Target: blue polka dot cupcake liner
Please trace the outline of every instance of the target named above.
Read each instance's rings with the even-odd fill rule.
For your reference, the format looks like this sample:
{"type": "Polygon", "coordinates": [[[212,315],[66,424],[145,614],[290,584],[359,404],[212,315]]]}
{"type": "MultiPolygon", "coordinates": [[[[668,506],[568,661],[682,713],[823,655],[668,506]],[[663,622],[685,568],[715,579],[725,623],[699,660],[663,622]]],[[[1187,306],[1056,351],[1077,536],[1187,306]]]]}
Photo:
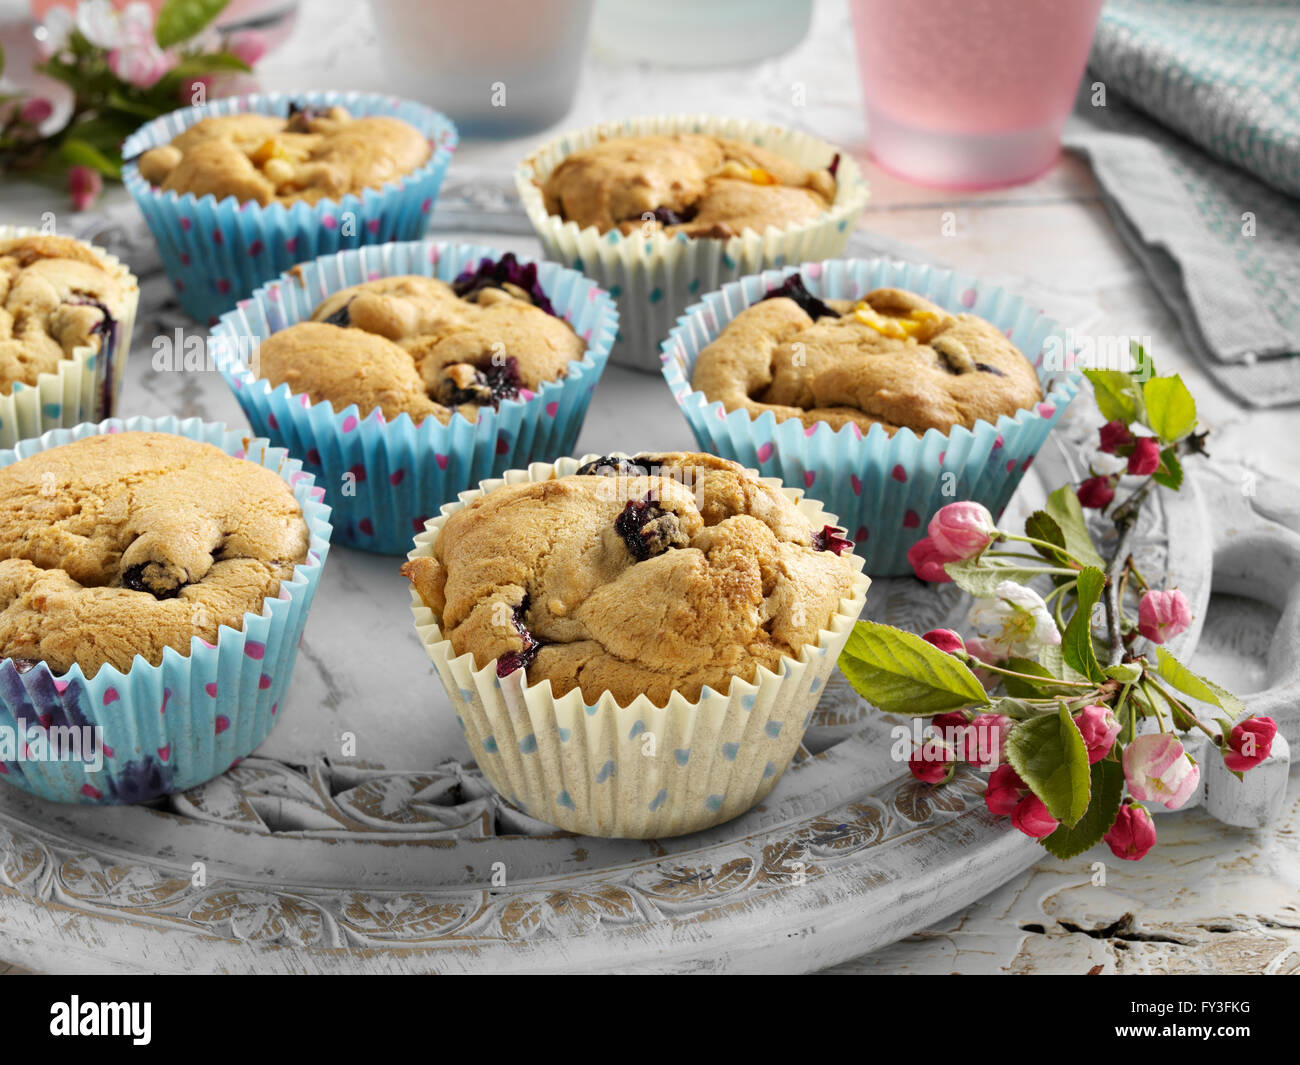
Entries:
{"type": "Polygon", "coordinates": [[[662,372],[701,449],[741,462],[818,498],[837,514],[872,577],[912,574],[906,552],[927,533],[928,520],[944,505],[957,500],[977,500],[999,517],[1046,438],[1078,391],[1080,380],[1061,327],[1014,295],[953,271],[889,260],[841,260],[812,262],[746,277],[707,295],[687,311],[662,343],[662,372]],[[798,418],[778,421],[770,411],[755,418],[746,410],[727,411],[720,401],[711,402],[690,384],[697,357],[738,313],[760,300],[792,273],[800,272],[809,291],[822,299],[858,299],[879,286],[911,290],[952,312],[978,314],[1003,331],[1036,367],[1045,397],[1033,407],[944,433],[932,429],[919,436],[905,427],[891,436],[878,424],[865,433],[855,424],[836,429],[823,422],[807,428],[798,418]]]}
{"type": "MultiPolygon", "coordinates": [[[[35,438],[52,429],[73,427],[81,423],[109,418],[114,412],[124,376],[139,299],[137,278],[117,259],[96,246],[80,242],[99,258],[104,268],[119,279],[125,296],[122,313],[108,324],[98,349],[90,346],[74,349],[71,357],[60,360],[55,372],[39,374],[35,386],[15,381],[8,394],[0,395],[0,448],[12,448],[20,440],[35,438]]],[[[0,226],[0,246],[19,237],[49,235],[32,228],[0,226]]]]}
{"type": "MultiPolygon", "coordinates": [[[[869,581],[859,570],[852,598],[845,598],[816,641],[803,647],[798,657],[783,657],[776,672],[760,666],[752,681],[734,677],[726,693],[707,687],[692,701],[675,692],[661,708],[643,694],[624,707],[607,690],[592,704],[576,689],[556,699],[549,681],[529,684],[522,669],[498,679],[495,659],[479,668],[470,652],[457,656],[434,614],[413,591],[411,606],[417,632],[436,668],[478,767],[499,794],[528,816],[578,834],[621,838],[662,838],[696,832],[739,816],[766,797],[790,763],[866,599],[869,581]]],[[[573,473],[590,455],[508,471],[449,503],[416,540],[409,558],[429,556],[447,515],[505,484],[545,481],[573,473]]],[[[816,527],[837,522],[817,501],[784,488],[816,527]]]]}
{"type": "Polygon", "coordinates": [[[619,320],[613,301],[591,279],[553,263],[538,264],[538,281],[554,307],[588,346],[582,359],[568,362],[566,377],[543,383],[539,391],[480,410],[476,423],[455,412],[447,424],[428,416],[417,425],[406,413],[389,422],[378,409],[364,416],[355,404],[341,410],[255,376],[249,366],[257,344],[273,333],[307,319],[327,296],[350,286],[383,277],[416,274],[451,281],[483,259],[499,260],[504,252],[487,246],[426,241],[371,246],[319,258],[264,286],[219,321],[212,331],[218,366],[256,432],[302,458],[332,505],[335,542],[378,553],[402,555],[440,506],[485,479],[533,461],[553,459],[572,451],[613,342],[619,320]]]}
{"type": "Polygon", "coordinates": [[[648,372],[658,371],[659,344],[688,305],[727,282],[767,268],[840,255],[869,196],[867,183],[853,157],[833,145],[796,130],[749,120],[702,115],[675,115],[632,118],[571,131],[532,152],[516,169],[516,185],[523,205],[549,259],[571,266],[598,281],[618,302],[621,332],[612,354],[613,362],[648,372]],[[602,234],[596,227],[581,228],[547,212],[540,186],[565,157],[610,137],[668,133],[699,133],[736,139],[763,147],[811,169],[828,167],[838,154],[836,199],[828,211],[812,221],[759,233],[748,229],[740,236],[725,239],[697,238],[662,233],[624,235],[617,230],[602,234]]]}
{"type": "Polygon", "coordinates": [[[457,142],[457,130],[449,118],[421,104],[387,95],[350,92],[261,93],[229,97],[178,110],[147,123],[124,141],[122,179],[154,235],[165,270],[185,311],[207,326],[257,288],[299,262],[349,248],[418,238],[424,233],[457,142]],[[301,108],[345,107],[354,117],[380,115],[401,118],[427,136],[432,151],[429,160],[421,167],[391,183],[337,199],[262,206],[257,203],[160,190],[143,178],[134,159],[152,148],[160,147],[203,118],[244,113],[287,115],[291,105],[301,108]]]}
{"type": "Polygon", "coordinates": [[[185,653],[167,647],[158,666],[137,655],[126,673],[106,664],[88,678],[79,665],[58,676],[43,662],[21,672],[11,659],[0,660],[0,780],[50,801],[115,805],[139,802],[188,789],[217,777],[253,751],[270,734],[287,693],[301,637],[329,547],[331,527],[321,493],[299,463],[268,442],[197,419],[135,417],[55,430],[0,453],[0,467],[87,436],[133,430],[169,433],[206,443],[274,471],[291,486],[310,532],[309,553],[259,612],[246,612],[240,629],[222,626],[214,645],[195,635],[185,653]],[[58,743],[63,745],[63,760],[40,758],[58,743]]]}

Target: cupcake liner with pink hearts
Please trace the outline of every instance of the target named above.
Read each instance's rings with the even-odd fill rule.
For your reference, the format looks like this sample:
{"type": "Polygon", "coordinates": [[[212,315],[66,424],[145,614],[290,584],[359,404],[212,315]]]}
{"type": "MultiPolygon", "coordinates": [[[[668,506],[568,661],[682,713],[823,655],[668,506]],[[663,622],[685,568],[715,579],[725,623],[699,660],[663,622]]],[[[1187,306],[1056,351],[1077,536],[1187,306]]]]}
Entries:
{"type": "Polygon", "coordinates": [[[122,180],[142,212],[156,240],[165,270],[185,310],[205,326],[295,263],[353,247],[419,238],[425,230],[457,141],[457,131],[450,119],[425,105],[384,94],[330,91],[256,94],[228,97],[169,113],[142,126],[124,142],[122,180]],[[345,107],[353,116],[387,115],[407,121],[429,139],[432,154],[423,166],[386,185],[339,199],[262,206],[257,203],[164,191],[145,180],[132,160],[150,149],[164,145],[188,128],[206,117],[244,113],[286,115],[291,104],[301,108],[345,107]]]}
{"type": "Polygon", "coordinates": [[[363,415],[354,403],[339,412],[327,401],[318,402],[257,377],[248,366],[256,345],[273,333],[307,319],[327,295],[379,277],[415,274],[450,281],[483,259],[499,260],[504,252],[488,247],[431,240],[371,246],[321,257],[264,286],[219,321],[212,331],[218,366],[256,432],[285,447],[315,473],[333,508],[334,542],[382,554],[405,554],[427,521],[459,493],[507,469],[568,454],[574,446],[617,331],[618,316],[612,299],[589,278],[553,263],[538,263],[538,281],[554,307],[588,346],[582,359],[569,361],[565,377],[541,384],[540,391],[481,408],[476,423],[455,412],[447,425],[430,416],[417,425],[406,413],[389,422],[378,409],[363,415]]]}
{"type": "Polygon", "coordinates": [[[925,535],[929,520],[945,503],[973,499],[1000,516],[1037,452],[1079,389],[1080,373],[1063,367],[1072,362],[1061,326],[1006,291],[949,270],[882,259],[878,260],[824,260],[750,276],[722,287],[687,310],[662,344],[662,372],[701,448],[780,477],[786,485],[804,489],[836,513],[873,577],[911,574],[906,552],[925,535]],[[696,357],[739,312],[757,302],[792,273],[800,272],[809,291],[822,299],[858,299],[879,286],[911,290],[952,312],[977,314],[1001,329],[1035,365],[1045,396],[1036,406],[945,433],[932,429],[920,436],[905,427],[891,436],[876,424],[865,433],[854,424],[836,430],[823,421],[810,428],[797,419],[778,421],[770,411],[756,418],[743,409],[729,412],[691,387],[696,357]]]}
{"type": "Polygon", "coordinates": [[[329,511],[311,477],[284,450],[221,425],[193,419],[135,417],[55,430],[0,452],[0,467],[87,436],[136,430],[169,433],[204,442],[273,471],[291,486],[310,532],[309,553],[258,612],[246,612],[240,629],[222,626],[214,645],[195,635],[186,653],[167,647],[156,667],[138,655],[126,673],[106,664],[88,678],[79,665],[58,676],[41,662],[23,671],[10,659],[0,660],[0,731],[18,741],[11,751],[0,736],[0,780],[45,799],[62,802],[117,804],[138,802],[189,789],[220,775],[256,748],[272,730],[288,690],[300,640],[328,552],[331,532],[329,511]],[[27,757],[55,743],[55,729],[99,729],[104,764],[98,769],[77,758],[45,761],[27,757]]]}
{"type": "Polygon", "coordinates": [[[605,287],[618,302],[621,330],[612,355],[614,362],[650,373],[657,371],[659,345],[682,311],[702,294],[724,283],[765,268],[840,255],[869,197],[868,185],[852,155],[798,130],[741,118],[703,115],[658,115],[624,119],[570,131],[530,153],[516,169],[516,186],[522,204],[548,258],[582,271],[605,287]],[[827,167],[839,156],[835,202],[818,218],[759,233],[751,229],[731,238],[695,238],[655,230],[647,236],[580,227],[548,212],[540,186],[566,157],[608,137],[692,133],[730,138],[764,147],[809,169],[827,167]]]}
{"type": "MultiPolygon", "coordinates": [[[[139,300],[139,286],[136,278],[119,260],[98,247],[82,242],[120,282],[124,298],[121,316],[106,322],[107,329],[99,347],[87,346],[75,348],[71,356],[60,360],[53,372],[39,374],[35,385],[14,382],[8,395],[0,394],[0,448],[12,448],[19,440],[37,437],[46,432],[112,416],[121,389],[139,300]]],[[[46,235],[41,230],[23,227],[0,226],[0,244],[16,238],[46,235]]]]}

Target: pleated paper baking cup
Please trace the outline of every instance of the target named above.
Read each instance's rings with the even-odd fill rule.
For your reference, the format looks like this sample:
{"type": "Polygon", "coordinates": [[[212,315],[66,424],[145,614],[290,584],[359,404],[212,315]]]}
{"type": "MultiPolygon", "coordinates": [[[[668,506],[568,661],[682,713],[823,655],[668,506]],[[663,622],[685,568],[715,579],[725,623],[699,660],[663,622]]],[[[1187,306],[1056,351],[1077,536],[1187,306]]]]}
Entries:
{"type": "Polygon", "coordinates": [[[598,281],[619,302],[620,334],[612,355],[616,363],[649,372],[657,371],[659,345],[689,303],[726,282],[766,268],[840,255],[868,197],[867,184],[852,156],[830,144],[796,130],[747,120],[699,115],[637,117],[570,132],[534,151],[516,169],[516,183],[522,203],[548,257],[578,270],[598,281]],[[547,212],[540,186],[565,157],[610,137],[672,133],[714,134],[758,145],[811,169],[827,168],[839,154],[836,198],[829,211],[812,221],[759,233],[747,229],[741,236],[724,239],[698,238],[654,232],[648,239],[639,234],[626,237],[616,230],[603,234],[594,226],[583,229],[547,212]]]}
{"type": "MultiPolygon", "coordinates": [[[[569,831],[601,837],[652,838],[688,834],[729,820],[752,808],[769,793],[791,761],[848,636],[865,603],[869,582],[858,569],[852,598],[845,598],[814,644],[804,645],[798,658],[782,657],[778,673],[760,666],[752,682],[735,677],[726,693],[707,687],[692,701],[675,692],[662,708],[643,695],[622,707],[607,690],[592,704],[577,689],[555,699],[549,680],[529,685],[522,669],[498,679],[495,659],[479,668],[470,652],[457,657],[433,613],[413,590],[412,606],[417,632],[437,669],[479,768],[498,792],[527,815],[569,831]]],[[[589,456],[512,470],[449,503],[417,539],[409,558],[428,556],[448,514],[504,484],[547,480],[573,473],[589,456]]],[[[836,523],[836,517],[797,491],[784,489],[815,527],[836,523]]]]}
{"type": "Polygon", "coordinates": [[[447,117],[419,103],[387,95],[350,92],[262,93],[230,97],[172,112],[141,127],[123,144],[123,180],[154,234],[165,269],[185,310],[201,323],[210,324],[261,285],[303,260],[349,248],[420,237],[425,230],[458,138],[455,126],[447,117]],[[165,144],[203,118],[244,113],[287,115],[290,105],[311,108],[345,107],[354,117],[380,115],[401,118],[427,136],[433,153],[423,166],[386,185],[331,200],[262,206],[256,203],[161,190],[142,178],[134,159],[146,151],[165,144]]]}
{"type": "Polygon", "coordinates": [[[925,535],[929,519],[944,505],[959,500],[977,500],[999,517],[1047,436],[1077,392],[1080,380],[1059,325],[1004,290],[948,270],[888,260],[839,260],[808,263],[744,278],[708,295],[688,310],[662,344],[662,371],[701,448],[780,478],[784,484],[805,489],[838,515],[872,577],[912,574],[906,552],[925,535]],[[738,313],[756,303],[795,271],[801,273],[809,291],[823,299],[858,299],[877,287],[897,287],[915,292],[952,312],[978,314],[1003,331],[1036,367],[1045,398],[1032,408],[942,433],[932,428],[919,437],[906,427],[889,436],[878,424],[865,433],[852,423],[837,430],[822,421],[808,429],[799,418],[780,421],[769,411],[756,418],[745,410],[726,411],[720,401],[711,403],[690,385],[697,357],[738,313]]]}
{"type": "MultiPolygon", "coordinates": [[[[113,414],[123,381],[139,299],[139,286],[136,278],[119,260],[96,246],[80,242],[98,257],[107,271],[119,278],[125,295],[123,312],[110,327],[98,350],[90,346],[75,349],[71,358],[62,359],[54,372],[40,374],[35,385],[14,382],[8,395],[0,395],[0,448],[11,448],[20,440],[34,438],[52,429],[73,427],[83,422],[103,420],[113,414]]],[[[0,244],[19,237],[47,235],[33,228],[0,226],[0,244]]]]}
{"type": "Polygon", "coordinates": [[[328,295],[350,286],[382,277],[415,274],[451,281],[484,258],[498,260],[505,253],[486,246],[427,241],[371,246],[322,257],[261,288],[218,322],[213,330],[218,366],[256,432],[301,458],[323,488],[333,511],[334,541],[383,554],[405,554],[429,518],[461,492],[508,469],[571,453],[613,342],[619,320],[613,301],[590,278],[552,263],[538,263],[538,281],[555,308],[588,346],[582,359],[569,361],[564,378],[543,383],[538,392],[481,408],[476,423],[455,412],[447,425],[430,416],[416,425],[406,413],[389,422],[378,409],[364,416],[354,403],[341,411],[255,376],[248,365],[257,344],[273,333],[305,320],[328,295]]]}
{"type": "Polygon", "coordinates": [[[133,430],[169,433],[208,443],[274,471],[292,487],[310,532],[309,554],[258,612],[246,612],[240,630],[222,625],[215,645],[194,636],[186,653],[167,647],[157,667],[138,654],[125,674],[107,663],[88,679],[78,665],[58,676],[43,662],[21,672],[10,659],[0,660],[0,779],[42,798],[62,802],[124,804],[182,791],[216,777],[254,750],[270,734],[289,684],[301,636],[330,544],[329,512],[311,478],[285,451],[217,424],[190,419],[136,417],[56,430],[0,453],[0,467],[87,436],[133,430]],[[58,744],[80,756],[55,761],[38,757],[58,744]],[[103,764],[96,769],[93,753],[98,746],[103,764]],[[100,743],[87,739],[95,729],[100,743]]]}

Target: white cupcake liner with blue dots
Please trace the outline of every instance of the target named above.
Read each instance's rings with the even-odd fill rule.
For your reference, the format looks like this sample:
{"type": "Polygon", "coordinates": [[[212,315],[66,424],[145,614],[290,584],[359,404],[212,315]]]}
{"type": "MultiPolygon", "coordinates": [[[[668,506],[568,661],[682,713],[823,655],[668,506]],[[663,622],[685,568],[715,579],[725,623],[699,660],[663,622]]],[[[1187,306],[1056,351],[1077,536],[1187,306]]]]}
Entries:
{"type": "MultiPolygon", "coordinates": [[[[0,395],[0,448],[11,448],[20,440],[34,438],[55,428],[69,428],[84,422],[101,420],[113,414],[123,379],[138,307],[139,289],[137,279],[119,260],[94,245],[80,242],[100,259],[105,269],[119,279],[124,293],[124,308],[97,349],[88,346],[75,349],[71,357],[60,361],[55,372],[39,374],[35,386],[14,382],[8,395],[0,395]]],[[[22,237],[48,235],[37,229],[20,227],[0,226],[0,244],[22,237]]]]}
{"type": "Polygon", "coordinates": [[[612,356],[615,363],[650,372],[658,370],[659,344],[691,301],[729,281],[771,267],[840,255],[868,198],[868,185],[853,157],[831,144],[795,130],[750,120],[702,115],[675,115],[632,118],[571,131],[532,152],[516,169],[516,184],[522,203],[549,259],[571,266],[598,281],[619,302],[620,332],[612,356]],[[610,137],[695,132],[758,144],[809,169],[825,168],[839,155],[836,198],[829,211],[812,221],[759,233],[748,229],[740,236],[725,239],[697,238],[654,231],[648,239],[640,234],[626,236],[616,230],[603,234],[594,226],[583,229],[547,212],[540,186],[565,157],[610,137]]]}
{"type": "Polygon", "coordinates": [[[538,281],[554,307],[588,346],[582,359],[568,362],[566,377],[543,383],[537,393],[480,408],[477,423],[455,412],[447,425],[429,416],[416,425],[406,413],[389,422],[378,409],[363,416],[355,403],[338,412],[327,400],[313,403],[307,395],[291,393],[286,383],[274,388],[250,370],[251,347],[271,334],[307,319],[326,297],[345,288],[382,277],[416,274],[451,281],[484,258],[499,260],[504,253],[491,247],[429,240],[373,246],[322,257],[257,290],[253,297],[222,317],[213,330],[218,366],[256,432],[305,460],[333,509],[334,542],[382,554],[406,554],[414,537],[442,505],[483,480],[529,462],[554,458],[572,451],[613,342],[619,320],[612,299],[591,280],[558,264],[538,263],[538,281]]]}
{"type": "Polygon", "coordinates": [[[348,92],[261,93],[229,97],[182,109],[153,120],[132,134],[123,144],[123,183],[136,201],[156,239],[163,264],[185,310],[205,326],[295,263],[348,248],[421,237],[426,228],[458,138],[452,120],[424,105],[384,94],[348,92]],[[166,143],[203,118],[244,113],[287,115],[290,104],[311,108],[345,107],[354,117],[384,115],[404,120],[428,137],[433,152],[425,164],[393,182],[339,199],[262,206],[255,202],[163,191],[142,178],[134,158],[166,143]]]}
{"type": "Polygon", "coordinates": [[[184,654],[168,646],[156,667],[138,654],[126,673],[106,664],[88,679],[79,665],[57,676],[43,662],[21,672],[10,659],[0,660],[0,725],[12,736],[39,736],[45,744],[55,728],[101,728],[104,762],[98,772],[81,760],[28,760],[7,749],[0,764],[0,779],[46,800],[121,805],[189,789],[218,776],[251,752],[270,734],[289,684],[301,636],[330,544],[329,512],[310,475],[282,450],[221,425],[194,419],[136,417],[56,430],[0,453],[0,466],[91,435],[136,430],[169,433],[207,443],[273,471],[291,485],[311,534],[308,555],[257,613],[246,612],[240,630],[222,625],[215,646],[195,636],[184,654]]]}
{"type": "MultiPolygon", "coordinates": [[[[439,674],[477,764],[493,787],[523,813],[568,831],[601,837],[660,838],[690,833],[730,820],[756,805],[770,792],[792,759],[853,626],[865,604],[869,581],[858,569],[852,598],[844,598],[815,643],[803,646],[798,658],[782,657],[778,673],[759,666],[752,682],[735,677],[726,693],[706,687],[696,701],[674,692],[662,708],[643,695],[622,707],[607,690],[591,705],[579,689],[555,699],[549,680],[530,685],[521,669],[499,680],[495,659],[479,668],[470,652],[457,657],[434,614],[413,590],[411,607],[418,633],[439,674]]],[[[589,456],[511,470],[448,504],[417,539],[409,558],[429,556],[447,515],[504,484],[546,481],[573,473],[589,456]]],[[[835,516],[798,491],[783,489],[815,527],[836,523],[835,516]]]]}
{"type": "Polygon", "coordinates": [[[1060,326],[1006,291],[949,270],[888,260],[819,261],[746,277],[704,297],[687,311],[662,344],[662,371],[701,448],[780,478],[786,485],[802,488],[834,510],[873,577],[912,574],[906,552],[925,535],[929,519],[944,505],[959,500],[977,500],[999,517],[1019,484],[1028,466],[1078,390],[1081,375],[1073,369],[1060,326]],[[877,287],[896,287],[912,291],[953,312],[979,314],[1005,333],[1035,365],[1045,394],[1042,402],[991,423],[980,419],[971,430],[959,425],[945,434],[931,428],[920,437],[905,427],[891,436],[876,424],[865,434],[854,423],[836,430],[823,421],[808,429],[800,419],[777,420],[771,411],[754,418],[747,410],[726,411],[720,401],[711,402],[690,384],[697,357],[739,312],[756,303],[792,273],[800,272],[809,291],[822,299],[858,299],[877,287]],[[1045,358],[1054,348],[1061,358],[1045,358]]]}

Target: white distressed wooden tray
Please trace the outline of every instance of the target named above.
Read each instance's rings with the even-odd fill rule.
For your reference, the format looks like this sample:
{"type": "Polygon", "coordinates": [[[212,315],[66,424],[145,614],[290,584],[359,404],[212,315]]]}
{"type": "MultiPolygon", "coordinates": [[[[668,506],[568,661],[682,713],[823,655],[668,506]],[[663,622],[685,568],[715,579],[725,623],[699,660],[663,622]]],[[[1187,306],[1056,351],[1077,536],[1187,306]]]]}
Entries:
{"type": "MultiPolygon", "coordinates": [[[[966,771],[941,789],[917,784],[889,754],[891,720],[867,709],[840,677],[828,687],[798,761],[759,808],[711,832],[665,841],[609,841],[557,834],[498,800],[474,770],[432,667],[413,633],[397,560],[336,548],[331,554],[280,723],[258,754],[210,784],[150,807],[59,807],[0,786],[0,957],[45,972],[223,972],[808,971],[860,956],[964,906],[1040,859],[1040,847],[985,812],[981,775],[966,771]]],[[[1300,632],[1300,537],[1257,515],[1231,478],[1202,480],[1156,509],[1138,532],[1137,554],[1148,578],[1178,584],[1203,618],[1212,587],[1268,601],[1284,612],[1279,640],[1300,632]],[[1290,561],[1286,580],[1270,580],[1279,557],[1290,561]]],[[[689,448],[690,434],[659,379],[611,368],[602,384],[577,451],[689,448]]],[[[129,368],[124,414],[177,410],[242,424],[237,407],[215,375],[159,375],[139,356],[129,368]]],[[[962,622],[967,602],[953,586],[935,589],[907,578],[875,582],[866,613],[917,631],[962,622]]],[[[1053,487],[1079,474],[1069,466],[1093,432],[1082,398],[1029,473],[1008,515],[1023,517],[1053,487]]],[[[1279,650],[1269,692],[1251,698],[1252,710],[1276,715],[1297,740],[1295,656],[1279,650]]],[[[141,334],[170,330],[169,307],[159,299],[141,334]]],[[[501,245],[530,254],[529,240],[502,236],[501,245]]],[[[1200,632],[1197,625],[1176,650],[1188,655],[1200,632]]]]}

